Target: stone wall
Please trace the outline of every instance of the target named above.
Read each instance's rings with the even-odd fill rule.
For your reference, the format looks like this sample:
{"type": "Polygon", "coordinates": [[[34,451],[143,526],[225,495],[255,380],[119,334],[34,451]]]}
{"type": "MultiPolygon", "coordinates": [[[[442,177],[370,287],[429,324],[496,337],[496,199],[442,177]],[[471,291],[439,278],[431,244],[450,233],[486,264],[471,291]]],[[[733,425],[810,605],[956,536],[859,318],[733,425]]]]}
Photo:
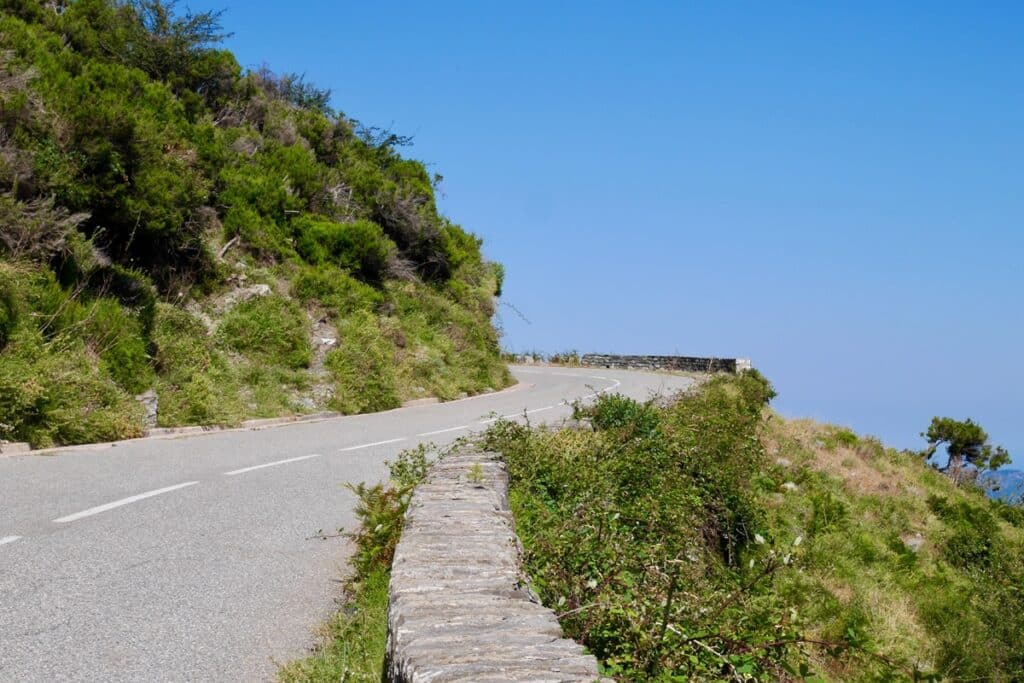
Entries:
{"type": "Polygon", "coordinates": [[[504,465],[494,453],[457,452],[434,464],[426,481],[416,489],[407,512],[404,530],[395,555],[391,577],[386,671],[390,681],[401,683],[472,681],[593,681],[599,678],[596,660],[573,641],[564,638],[554,612],[542,606],[526,585],[520,570],[520,547],[508,507],[507,492],[508,480],[504,465]]]}
{"type": "Polygon", "coordinates": [[[753,368],[750,359],[736,358],[718,358],[675,356],[591,354],[581,356],[581,365],[589,367],[600,367],[639,370],[667,370],[705,373],[726,372],[734,373],[753,368]]]}

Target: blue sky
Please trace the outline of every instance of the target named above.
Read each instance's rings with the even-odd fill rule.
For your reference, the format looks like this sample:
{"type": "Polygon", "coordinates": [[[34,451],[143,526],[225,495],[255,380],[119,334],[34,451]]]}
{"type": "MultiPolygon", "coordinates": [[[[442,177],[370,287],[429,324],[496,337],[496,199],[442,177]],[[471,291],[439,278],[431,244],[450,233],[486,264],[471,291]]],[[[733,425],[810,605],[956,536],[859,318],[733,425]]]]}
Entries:
{"type": "Polygon", "coordinates": [[[892,445],[916,447],[932,414],[975,418],[1024,465],[1024,270],[1024,43],[1019,38],[1024,5],[1012,3],[856,3],[530,2],[374,3],[207,0],[186,3],[193,9],[224,9],[223,24],[236,34],[226,42],[245,67],[297,72],[334,93],[333,104],[349,116],[416,138],[410,153],[444,175],[442,208],[451,218],[484,238],[486,255],[506,265],[507,279],[501,317],[506,348],[749,356],[777,385],[781,413],[825,419],[881,436],[892,445]]]}

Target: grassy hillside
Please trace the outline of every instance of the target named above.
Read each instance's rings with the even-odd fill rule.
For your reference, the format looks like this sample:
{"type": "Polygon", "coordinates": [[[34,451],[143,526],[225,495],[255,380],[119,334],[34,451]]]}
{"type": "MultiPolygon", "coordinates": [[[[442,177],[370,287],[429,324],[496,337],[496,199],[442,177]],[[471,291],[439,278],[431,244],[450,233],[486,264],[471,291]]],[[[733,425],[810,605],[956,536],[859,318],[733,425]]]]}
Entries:
{"type": "Polygon", "coordinates": [[[292,75],[242,71],[232,54],[216,47],[223,34],[216,15],[179,13],[167,2],[0,0],[0,439],[29,441],[38,446],[130,437],[143,432],[144,408],[132,397],[151,389],[158,394],[158,424],[232,424],[245,417],[300,413],[326,409],[354,412],[391,408],[407,398],[434,396],[446,399],[507,384],[491,320],[494,296],[501,292],[502,269],[482,257],[480,240],[438,213],[433,192],[440,178],[397,151],[409,141],[385,131],[364,128],[328,106],[329,95],[292,75]]]}
{"type": "Polygon", "coordinates": [[[889,680],[1012,681],[1024,679],[1024,510],[987,499],[979,489],[956,486],[912,453],[897,451],[841,428],[804,421],[784,421],[765,407],[772,390],[757,374],[716,378],[689,395],[642,405],[620,396],[601,397],[594,407],[578,411],[578,426],[556,431],[532,430],[511,422],[497,423],[485,436],[485,446],[505,453],[511,477],[510,499],[525,552],[525,566],[545,604],[555,607],[568,634],[586,644],[604,663],[609,674],[624,680],[813,680],[836,681],[889,680]]]}

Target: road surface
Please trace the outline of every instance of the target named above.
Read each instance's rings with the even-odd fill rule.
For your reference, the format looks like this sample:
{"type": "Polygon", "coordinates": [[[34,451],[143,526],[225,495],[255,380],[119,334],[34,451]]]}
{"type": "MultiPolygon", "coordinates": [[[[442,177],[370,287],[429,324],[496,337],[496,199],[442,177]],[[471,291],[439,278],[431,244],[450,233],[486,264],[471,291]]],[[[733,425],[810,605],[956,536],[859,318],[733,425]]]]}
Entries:
{"type": "Polygon", "coordinates": [[[514,367],[520,385],[510,390],[459,401],[263,429],[224,431],[171,439],[140,439],[92,450],[0,457],[0,681],[253,681],[273,679],[276,665],[304,654],[315,640],[314,630],[335,608],[350,546],[345,537],[317,538],[355,525],[353,496],[343,485],[347,482],[376,482],[387,476],[385,461],[421,442],[445,443],[483,427],[497,415],[528,416],[532,422],[558,422],[571,412],[566,402],[611,390],[638,398],[683,389],[690,381],[681,377],[608,370],[514,367]]]}

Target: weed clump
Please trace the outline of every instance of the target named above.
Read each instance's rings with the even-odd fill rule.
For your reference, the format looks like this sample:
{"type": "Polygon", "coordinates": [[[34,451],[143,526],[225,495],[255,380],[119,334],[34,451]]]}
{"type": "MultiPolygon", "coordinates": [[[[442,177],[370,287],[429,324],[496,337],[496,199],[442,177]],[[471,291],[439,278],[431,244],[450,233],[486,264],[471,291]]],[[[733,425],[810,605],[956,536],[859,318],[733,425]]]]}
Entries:
{"type": "Polygon", "coordinates": [[[329,405],[334,409],[347,414],[383,410],[398,407],[401,402],[394,373],[393,362],[395,350],[393,344],[383,336],[376,318],[362,311],[350,317],[339,328],[340,341],[337,348],[331,351],[325,358],[325,365],[334,380],[335,392],[329,405]]]}

